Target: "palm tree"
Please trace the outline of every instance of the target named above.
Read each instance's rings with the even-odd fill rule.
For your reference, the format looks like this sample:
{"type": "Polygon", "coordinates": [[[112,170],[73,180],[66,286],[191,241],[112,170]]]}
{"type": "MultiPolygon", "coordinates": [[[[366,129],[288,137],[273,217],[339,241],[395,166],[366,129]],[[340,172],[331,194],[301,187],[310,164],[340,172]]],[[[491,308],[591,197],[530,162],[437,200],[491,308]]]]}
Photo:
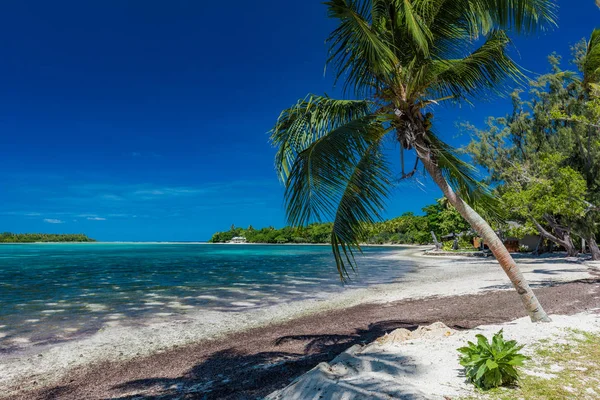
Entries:
{"type": "Polygon", "coordinates": [[[413,176],[420,162],[448,200],[486,242],[518,292],[532,321],[549,321],[547,316],[518,267],[492,228],[475,210],[491,200],[489,192],[474,176],[474,168],[460,159],[453,148],[444,142],[434,133],[432,112],[439,103],[456,104],[499,92],[506,79],[521,77],[520,70],[507,54],[510,41],[504,29],[527,33],[554,24],[554,4],[549,0],[331,0],[326,2],[329,17],[339,20],[339,26],[329,36],[330,56],[328,63],[335,67],[337,80],[343,80],[345,93],[352,92],[360,100],[336,100],[327,96],[309,95],[290,108],[283,111],[271,133],[271,140],[277,148],[276,167],[286,186],[285,197],[289,223],[295,226],[326,219],[333,220],[331,242],[337,267],[342,279],[349,276],[347,267],[354,269],[353,249],[359,248],[367,224],[379,219],[393,181],[390,165],[382,149],[384,138],[391,137],[401,145],[402,178],[413,176]],[[409,171],[404,168],[404,151],[414,151],[417,163],[409,171]]]}

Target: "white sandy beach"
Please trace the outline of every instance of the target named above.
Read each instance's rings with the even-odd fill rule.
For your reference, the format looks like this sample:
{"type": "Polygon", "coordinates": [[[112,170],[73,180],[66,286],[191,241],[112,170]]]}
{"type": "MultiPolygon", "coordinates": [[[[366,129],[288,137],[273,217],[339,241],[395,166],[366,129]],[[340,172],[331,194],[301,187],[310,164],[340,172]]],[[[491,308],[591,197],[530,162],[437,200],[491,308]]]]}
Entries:
{"type": "MultiPolygon", "coordinates": [[[[544,339],[556,343],[565,343],[574,330],[596,333],[600,332],[600,316],[595,313],[583,313],[570,316],[553,315],[551,323],[531,323],[528,317],[498,325],[487,325],[459,332],[448,329],[433,328],[431,333],[419,338],[403,341],[383,338],[366,346],[355,345],[329,363],[322,363],[285,388],[268,396],[266,400],[305,400],[309,399],[332,400],[384,399],[397,398],[437,400],[473,395],[475,391],[473,385],[466,382],[456,349],[467,345],[467,341],[476,342],[476,335],[481,334],[489,338],[502,328],[506,340],[517,340],[519,344],[524,345],[523,354],[531,357],[537,344],[544,339]]],[[[592,394],[600,396],[600,390],[591,382],[589,388],[592,394]]],[[[531,366],[523,370],[527,374],[543,374],[531,366]]]]}
{"type": "MultiPolygon", "coordinates": [[[[487,290],[512,289],[509,281],[493,259],[437,258],[420,256],[422,248],[399,249],[390,259],[398,260],[407,259],[419,262],[418,270],[406,275],[396,283],[349,290],[331,295],[321,300],[307,300],[243,312],[189,312],[183,320],[171,321],[165,320],[149,321],[143,326],[128,326],[126,322],[116,320],[92,336],[43,348],[34,348],[24,351],[0,356],[0,388],[4,394],[8,395],[19,386],[34,380],[41,386],[57,381],[67,374],[70,369],[96,362],[126,360],[197,342],[206,339],[214,339],[231,333],[286,320],[326,310],[342,309],[365,303],[383,303],[405,299],[415,299],[436,296],[447,296],[478,293],[487,290]]],[[[554,258],[542,258],[520,257],[518,261],[530,282],[535,285],[578,280],[592,277],[589,268],[582,263],[554,258]]]]}

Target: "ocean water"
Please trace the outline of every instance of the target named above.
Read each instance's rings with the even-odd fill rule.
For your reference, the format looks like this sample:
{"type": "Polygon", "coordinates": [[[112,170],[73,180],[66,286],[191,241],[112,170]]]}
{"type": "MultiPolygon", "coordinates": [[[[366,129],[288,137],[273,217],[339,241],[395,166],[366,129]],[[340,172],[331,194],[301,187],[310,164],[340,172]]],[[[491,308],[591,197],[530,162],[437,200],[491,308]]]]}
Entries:
{"type": "Polygon", "coordinates": [[[359,272],[350,285],[341,285],[329,246],[222,245],[197,244],[30,244],[0,245],[0,352],[12,351],[24,346],[54,343],[93,333],[115,320],[131,323],[149,318],[176,318],[204,310],[241,311],[296,300],[325,297],[330,293],[353,287],[392,282],[414,268],[408,262],[385,259],[398,248],[373,247],[364,249],[364,256],[358,256],[359,272]]]}

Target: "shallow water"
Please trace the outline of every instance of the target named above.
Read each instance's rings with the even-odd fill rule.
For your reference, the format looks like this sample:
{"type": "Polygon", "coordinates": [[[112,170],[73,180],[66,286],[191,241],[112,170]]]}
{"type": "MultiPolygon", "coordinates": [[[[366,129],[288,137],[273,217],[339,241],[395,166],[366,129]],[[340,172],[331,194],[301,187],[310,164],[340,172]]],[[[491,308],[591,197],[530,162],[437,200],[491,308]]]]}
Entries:
{"type": "MultiPolygon", "coordinates": [[[[142,321],[146,318],[178,318],[188,313],[205,310],[240,311],[294,300],[325,297],[329,293],[343,290],[329,246],[218,245],[200,244],[32,244],[0,246],[0,351],[8,351],[25,345],[51,343],[95,332],[106,324],[117,321],[142,321]]],[[[352,287],[391,282],[412,269],[413,265],[383,258],[398,248],[364,248],[364,256],[358,256],[360,276],[353,276],[352,287]]]]}

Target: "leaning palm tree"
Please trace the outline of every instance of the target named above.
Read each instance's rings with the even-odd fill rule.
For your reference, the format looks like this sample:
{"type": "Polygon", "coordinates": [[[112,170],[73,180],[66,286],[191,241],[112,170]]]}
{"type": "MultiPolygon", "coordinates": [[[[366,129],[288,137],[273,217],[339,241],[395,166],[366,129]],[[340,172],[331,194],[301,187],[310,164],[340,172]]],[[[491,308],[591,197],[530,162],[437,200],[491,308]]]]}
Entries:
{"type": "Polygon", "coordinates": [[[298,226],[314,221],[333,220],[331,241],[336,264],[342,279],[348,276],[348,267],[355,268],[353,249],[358,249],[367,225],[379,219],[393,181],[390,165],[382,148],[386,136],[398,142],[401,150],[402,178],[413,176],[421,164],[449,201],[485,241],[512,282],[533,321],[549,321],[547,316],[518,267],[490,225],[475,210],[491,199],[489,192],[475,177],[474,168],[460,159],[453,148],[441,140],[434,132],[432,111],[441,103],[456,104],[498,92],[507,79],[521,77],[520,70],[507,54],[510,41],[504,29],[527,33],[554,24],[554,4],[548,0],[330,0],[325,3],[330,17],[339,20],[339,26],[329,36],[330,56],[328,63],[335,67],[337,80],[344,82],[344,91],[361,100],[338,100],[325,96],[309,95],[281,114],[271,134],[271,140],[277,148],[276,167],[286,187],[285,196],[289,223],[298,226]],[[408,169],[404,168],[404,151],[413,151],[417,162],[408,169]]]}

